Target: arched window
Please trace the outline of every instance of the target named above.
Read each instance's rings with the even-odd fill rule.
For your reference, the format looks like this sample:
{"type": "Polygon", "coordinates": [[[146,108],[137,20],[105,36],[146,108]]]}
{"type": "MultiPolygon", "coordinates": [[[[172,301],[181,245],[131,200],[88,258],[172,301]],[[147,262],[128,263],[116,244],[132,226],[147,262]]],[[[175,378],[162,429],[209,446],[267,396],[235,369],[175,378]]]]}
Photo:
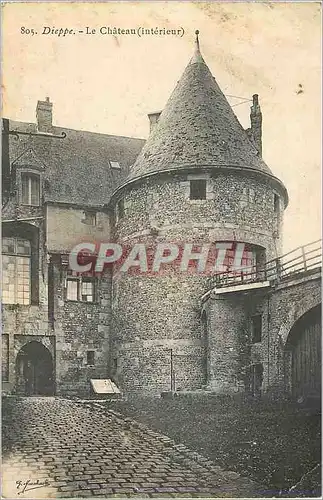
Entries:
{"type": "Polygon", "coordinates": [[[13,237],[4,237],[2,241],[2,255],[3,273],[2,294],[3,304],[30,304],[31,290],[31,245],[29,240],[13,237]]]}

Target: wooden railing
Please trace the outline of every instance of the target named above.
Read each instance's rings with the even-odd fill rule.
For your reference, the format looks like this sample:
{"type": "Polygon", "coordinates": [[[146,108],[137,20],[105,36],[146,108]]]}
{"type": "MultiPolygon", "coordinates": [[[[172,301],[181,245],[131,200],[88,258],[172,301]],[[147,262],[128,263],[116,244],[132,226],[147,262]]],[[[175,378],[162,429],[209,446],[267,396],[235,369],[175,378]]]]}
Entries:
{"type": "Polygon", "coordinates": [[[298,247],[280,257],[267,262],[263,266],[257,265],[239,270],[223,272],[217,274],[209,279],[209,288],[219,287],[227,287],[237,285],[263,282],[268,281],[276,283],[294,277],[299,274],[316,269],[321,267],[322,259],[322,251],[321,240],[317,240],[306,245],[298,247]]]}

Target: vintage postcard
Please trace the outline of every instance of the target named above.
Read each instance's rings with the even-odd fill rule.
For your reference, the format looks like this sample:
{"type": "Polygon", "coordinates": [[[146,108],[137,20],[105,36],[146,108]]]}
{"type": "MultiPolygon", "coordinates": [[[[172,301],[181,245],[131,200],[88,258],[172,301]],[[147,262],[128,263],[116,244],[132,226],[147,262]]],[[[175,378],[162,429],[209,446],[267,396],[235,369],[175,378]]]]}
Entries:
{"type": "Polygon", "coordinates": [[[317,2],[128,2],[2,2],[2,498],[213,498],[319,497],[321,493],[321,111],[321,4],[317,2]]]}

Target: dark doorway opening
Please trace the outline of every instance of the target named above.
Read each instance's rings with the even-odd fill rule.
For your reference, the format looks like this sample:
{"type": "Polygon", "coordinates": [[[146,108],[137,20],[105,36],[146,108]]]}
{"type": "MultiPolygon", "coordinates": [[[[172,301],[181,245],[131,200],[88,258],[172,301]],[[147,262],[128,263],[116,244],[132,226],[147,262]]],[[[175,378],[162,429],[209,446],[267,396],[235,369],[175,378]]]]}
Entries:
{"type": "Polygon", "coordinates": [[[16,390],[17,394],[29,396],[36,395],[50,396],[54,394],[54,383],[53,360],[50,352],[42,343],[35,341],[31,341],[22,347],[17,356],[16,363],[16,390]]]}
{"type": "Polygon", "coordinates": [[[293,399],[299,400],[316,399],[319,403],[321,395],[321,306],[319,305],[305,313],[294,325],[289,334],[286,344],[286,352],[289,353],[291,361],[290,370],[290,379],[293,399]]]}
{"type": "Polygon", "coordinates": [[[249,366],[246,372],[246,387],[247,393],[251,396],[256,398],[260,398],[262,393],[263,373],[263,366],[260,362],[249,366]]]}

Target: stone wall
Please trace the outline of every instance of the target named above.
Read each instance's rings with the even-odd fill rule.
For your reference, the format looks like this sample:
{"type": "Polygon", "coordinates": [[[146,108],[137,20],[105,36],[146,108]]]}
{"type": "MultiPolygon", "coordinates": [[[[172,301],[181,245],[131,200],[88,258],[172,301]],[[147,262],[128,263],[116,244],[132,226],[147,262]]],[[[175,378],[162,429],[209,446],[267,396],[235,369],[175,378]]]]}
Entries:
{"type": "Polygon", "coordinates": [[[31,292],[32,304],[28,305],[16,304],[2,304],[2,328],[3,334],[8,335],[9,355],[8,380],[3,382],[3,387],[6,392],[10,392],[15,390],[15,361],[16,355],[14,347],[15,345],[15,336],[26,337],[26,343],[28,342],[27,337],[32,336],[46,336],[51,335],[48,323],[48,311],[47,306],[48,302],[47,275],[47,260],[44,251],[44,237],[43,222],[38,221],[33,224],[17,223],[9,229],[6,224],[3,230],[3,235],[23,237],[27,229],[29,237],[32,231],[35,236],[31,257],[37,265],[37,273],[32,275],[31,288],[31,292]]]}
{"type": "Polygon", "coordinates": [[[249,366],[261,363],[263,367],[262,391],[274,397],[288,396],[290,390],[289,375],[290,367],[289,358],[286,354],[285,348],[289,333],[296,322],[308,311],[320,304],[321,300],[321,282],[320,273],[313,273],[300,276],[264,289],[227,293],[218,294],[212,293],[202,306],[208,318],[208,340],[210,352],[210,377],[207,385],[214,391],[226,393],[244,391],[244,377],[249,366]],[[260,342],[252,343],[251,334],[251,317],[257,314],[262,315],[262,333],[260,342]]]}
{"type": "Polygon", "coordinates": [[[110,233],[109,220],[109,216],[102,212],[94,210],[84,210],[80,208],[70,207],[63,205],[47,205],[46,214],[46,227],[47,231],[46,236],[47,248],[48,252],[61,252],[68,251],[81,242],[93,242],[97,243],[101,241],[109,241],[110,233]],[[91,224],[91,221],[86,217],[91,214],[96,214],[95,224],[91,224]]]}
{"type": "Polygon", "coordinates": [[[111,314],[110,294],[111,290],[110,278],[107,273],[104,278],[98,278],[96,298],[95,303],[66,301],[66,270],[60,264],[56,264],[53,271],[54,289],[54,308],[56,343],[56,388],[57,394],[80,395],[87,395],[91,392],[90,378],[107,378],[109,369],[109,350],[111,314]],[[87,364],[87,351],[94,351],[94,362],[93,366],[87,364]]]}
{"type": "MultiPolygon", "coordinates": [[[[56,376],[56,390],[58,394],[90,393],[90,378],[106,378],[109,371],[109,351],[111,315],[111,280],[108,272],[102,279],[98,279],[97,303],[66,302],[64,284],[67,270],[60,264],[51,268],[52,263],[48,254],[43,221],[32,224],[18,223],[10,226],[10,231],[4,235],[23,237],[26,226],[30,226],[37,235],[34,239],[36,252],[32,252],[32,259],[37,260],[37,274],[32,277],[32,290],[37,290],[31,295],[35,298],[30,305],[12,304],[4,304],[2,311],[4,352],[8,348],[9,353],[5,376],[3,380],[3,390],[9,394],[16,391],[16,359],[20,348],[32,339],[45,344],[48,338],[54,339],[52,354],[56,376]],[[88,366],[86,362],[87,351],[94,351],[94,366],[88,366]]],[[[80,210],[57,209],[47,221],[46,227],[51,235],[52,244],[56,227],[55,252],[66,248],[66,241],[73,245],[73,222],[84,213],[80,210]],[[64,216],[66,212],[71,216],[66,220],[72,224],[64,224],[64,216]],[[59,215],[53,227],[55,213],[59,215]]],[[[83,236],[86,237],[86,225],[82,224],[77,234],[83,229],[83,236]]],[[[108,216],[101,214],[105,222],[108,216]]],[[[54,259],[61,259],[55,254],[54,259]]]]}
{"type": "Polygon", "coordinates": [[[201,239],[207,242],[227,239],[253,243],[264,247],[267,251],[267,260],[277,257],[281,248],[281,227],[283,215],[283,200],[280,199],[279,213],[274,212],[274,193],[268,181],[261,181],[249,175],[237,174],[212,174],[180,175],[166,178],[161,176],[144,181],[124,194],[124,216],[116,222],[115,231],[116,238],[120,241],[125,241],[149,235],[152,229],[157,229],[159,239],[166,238],[170,241],[195,241],[201,239]],[[207,191],[206,200],[189,200],[189,181],[195,179],[207,179],[207,191]],[[278,236],[274,243],[273,233],[278,230],[278,236]]]}
{"type": "MultiPolygon", "coordinates": [[[[123,193],[124,214],[120,218],[116,213],[115,239],[119,244],[130,245],[140,242],[145,243],[148,248],[161,241],[178,243],[191,242],[241,241],[264,247],[268,259],[277,256],[273,234],[275,227],[281,223],[283,209],[281,205],[278,217],[274,210],[274,194],[269,184],[243,175],[205,173],[191,174],[149,179],[123,193]],[[206,200],[189,200],[190,179],[207,179],[206,200]]],[[[197,389],[206,385],[206,352],[201,325],[200,297],[207,291],[207,277],[173,271],[155,276],[114,271],[113,282],[113,355],[118,366],[118,381],[125,390],[159,393],[170,388],[169,350],[173,349],[176,384],[182,389],[197,389]]],[[[226,320],[223,312],[223,328],[226,320]]],[[[278,238],[276,245],[281,245],[278,238]]],[[[230,355],[227,361],[231,362],[230,355]]]]}
{"type": "Polygon", "coordinates": [[[199,296],[205,291],[205,280],[197,276],[193,276],[188,280],[186,276],[125,276],[114,278],[114,291],[117,283],[117,290],[113,303],[114,315],[113,332],[114,357],[117,361],[119,367],[118,374],[118,382],[124,389],[129,391],[140,390],[147,392],[159,392],[170,389],[170,349],[173,350],[176,384],[183,389],[195,389],[200,387],[205,381],[202,356],[203,352],[202,335],[199,320],[199,296]]]}
{"type": "MultiPolygon", "coordinates": [[[[288,338],[288,336],[294,325],[304,314],[321,303],[321,279],[320,272],[317,273],[310,275],[305,274],[303,278],[294,279],[289,282],[287,286],[282,283],[278,286],[272,295],[269,302],[270,330],[270,344],[268,362],[269,369],[268,380],[268,385],[273,392],[285,392],[284,384],[289,384],[289,374],[284,370],[285,352],[285,348],[288,338]]],[[[288,355],[285,361],[288,362],[288,355]]]]}

